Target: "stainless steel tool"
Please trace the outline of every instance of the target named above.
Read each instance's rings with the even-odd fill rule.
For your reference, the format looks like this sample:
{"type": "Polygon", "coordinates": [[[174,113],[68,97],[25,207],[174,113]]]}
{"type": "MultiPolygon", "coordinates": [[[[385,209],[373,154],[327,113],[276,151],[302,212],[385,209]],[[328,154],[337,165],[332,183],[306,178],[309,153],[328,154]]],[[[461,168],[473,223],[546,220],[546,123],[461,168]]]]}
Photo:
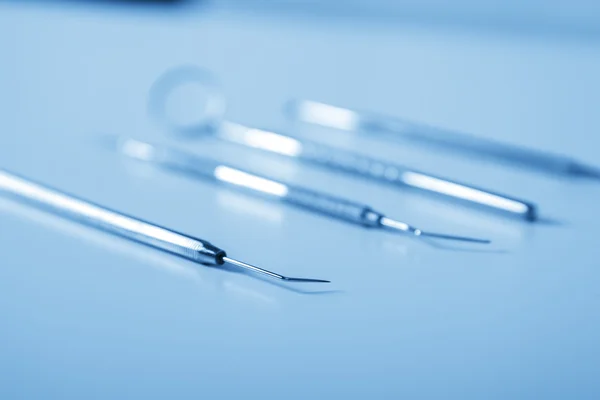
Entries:
{"type": "Polygon", "coordinates": [[[394,140],[399,139],[461,153],[470,156],[478,156],[549,173],[568,176],[576,176],[600,179],[600,168],[585,164],[570,157],[484,138],[443,128],[433,127],[425,124],[389,116],[364,111],[360,111],[309,100],[291,100],[285,107],[286,114],[290,120],[352,132],[367,134],[377,138],[394,140]]]}
{"type": "Polygon", "coordinates": [[[267,196],[277,200],[318,213],[366,227],[386,229],[409,234],[418,237],[429,237],[489,244],[490,240],[435,233],[416,228],[406,223],[392,219],[364,204],[278,181],[268,177],[211,159],[197,156],[186,152],[167,147],[152,144],[129,138],[117,138],[115,143],[118,151],[129,157],[151,163],[161,167],[222,184],[227,184],[237,189],[244,189],[253,193],[267,196]]]}
{"type": "Polygon", "coordinates": [[[190,236],[114,211],[50,188],[6,171],[0,169],[0,192],[36,207],[88,226],[144,244],[157,249],[177,255],[200,264],[218,266],[228,264],[284,281],[297,282],[330,282],[325,280],[289,277],[254,266],[228,257],[225,251],[213,245],[208,241],[190,236]]]}
{"type": "Polygon", "coordinates": [[[536,205],[530,202],[414,169],[323,144],[263,129],[259,129],[224,120],[225,99],[214,77],[206,70],[192,66],[184,66],[166,72],[156,80],[149,93],[149,111],[168,132],[190,137],[209,136],[219,140],[275,154],[332,171],[349,174],[376,182],[407,188],[415,189],[447,199],[457,200],[472,205],[533,221],[538,217],[536,205]],[[173,116],[168,107],[169,100],[177,90],[195,83],[203,91],[204,107],[198,104],[195,118],[184,122],[173,116]]]}

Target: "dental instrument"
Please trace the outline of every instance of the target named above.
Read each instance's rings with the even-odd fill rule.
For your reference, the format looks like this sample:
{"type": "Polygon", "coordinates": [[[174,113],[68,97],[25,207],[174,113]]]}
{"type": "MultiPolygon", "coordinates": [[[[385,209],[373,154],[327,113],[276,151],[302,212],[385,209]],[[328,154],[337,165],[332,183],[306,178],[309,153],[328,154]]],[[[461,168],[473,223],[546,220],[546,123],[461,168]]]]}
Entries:
{"type": "Polygon", "coordinates": [[[150,91],[148,105],[150,114],[170,132],[190,137],[209,135],[219,140],[268,152],[333,171],[340,172],[382,183],[419,190],[429,194],[440,195],[445,198],[455,200],[532,221],[538,218],[537,207],[533,203],[477,187],[360,154],[312,141],[305,140],[262,129],[253,128],[224,120],[225,100],[215,78],[207,71],[201,68],[192,66],[184,66],[167,71],[155,81],[150,91]],[[196,113],[197,118],[191,122],[180,123],[168,113],[167,101],[176,89],[192,83],[199,85],[205,93],[206,103],[204,109],[196,113]]]}
{"type": "Polygon", "coordinates": [[[156,165],[166,169],[209,180],[216,183],[227,184],[238,189],[243,189],[258,194],[265,195],[289,204],[359,225],[374,228],[381,228],[410,234],[416,237],[428,237],[488,244],[490,240],[435,233],[421,230],[410,225],[390,218],[366,205],[334,196],[279,181],[230,165],[164,146],[160,146],[129,138],[117,138],[115,144],[117,149],[120,153],[129,157],[156,165]]]}
{"type": "Polygon", "coordinates": [[[40,209],[97,229],[173,254],[203,265],[221,266],[227,264],[268,276],[280,280],[292,282],[318,282],[329,283],[325,280],[289,277],[254,266],[228,257],[225,251],[213,245],[208,241],[183,234],[100,206],[59,191],[50,188],[4,170],[0,169],[0,192],[40,209]]]}
{"type": "Polygon", "coordinates": [[[434,127],[424,124],[374,113],[355,110],[309,100],[291,100],[284,108],[286,114],[290,120],[352,132],[371,134],[375,137],[386,139],[407,140],[420,144],[433,146],[466,154],[489,158],[508,163],[519,165],[544,172],[561,175],[594,178],[600,179],[600,168],[583,163],[570,157],[484,138],[447,129],[434,127]]]}

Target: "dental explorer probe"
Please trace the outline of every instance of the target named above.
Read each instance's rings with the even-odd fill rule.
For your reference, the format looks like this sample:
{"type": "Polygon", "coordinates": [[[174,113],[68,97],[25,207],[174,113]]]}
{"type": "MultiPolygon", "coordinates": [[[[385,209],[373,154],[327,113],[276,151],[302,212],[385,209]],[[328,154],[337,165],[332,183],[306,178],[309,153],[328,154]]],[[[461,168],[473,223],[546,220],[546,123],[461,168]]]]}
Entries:
{"type": "Polygon", "coordinates": [[[225,251],[204,240],[185,235],[171,230],[100,206],[58,191],[0,169],[0,192],[8,195],[38,208],[85,225],[167,252],[204,265],[222,266],[228,264],[284,281],[297,282],[330,282],[326,280],[289,277],[254,266],[228,257],[225,251]]]}
{"type": "Polygon", "coordinates": [[[373,113],[344,108],[314,101],[306,100],[292,100],[286,104],[285,111],[290,120],[352,132],[365,133],[371,133],[385,139],[401,139],[424,145],[429,145],[470,155],[495,158],[496,160],[519,165],[544,172],[562,175],[595,178],[600,179],[600,168],[585,164],[570,157],[475,136],[447,129],[429,126],[425,124],[373,113]]]}
{"type": "Polygon", "coordinates": [[[189,153],[128,138],[119,138],[116,144],[119,152],[131,158],[151,163],[167,169],[193,176],[208,179],[214,182],[227,184],[236,188],[248,190],[258,194],[266,195],[284,202],[319,213],[366,227],[383,228],[410,234],[416,237],[428,237],[487,244],[490,240],[435,233],[421,230],[410,225],[387,217],[368,206],[344,199],[279,181],[207,158],[200,157],[189,153]]]}
{"type": "Polygon", "coordinates": [[[531,203],[470,185],[391,163],[316,142],[285,135],[261,129],[247,127],[243,125],[226,121],[222,123],[221,128],[214,134],[218,139],[247,147],[259,149],[268,152],[295,159],[305,163],[383,183],[416,189],[432,194],[440,195],[456,200],[488,208],[532,221],[537,220],[537,207],[531,203]]]}
{"type": "Polygon", "coordinates": [[[537,220],[537,207],[533,203],[424,172],[324,144],[251,127],[224,120],[225,99],[218,83],[209,71],[195,66],[182,66],[165,72],[155,81],[150,90],[148,100],[148,112],[170,133],[191,137],[210,136],[219,140],[251,148],[258,149],[336,172],[340,172],[386,184],[419,190],[431,195],[438,195],[453,200],[533,221],[537,220]],[[168,113],[168,101],[175,91],[191,84],[197,85],[206,93],[204,107],[193,105],[198,109],[192,122],[183,122],[168,113]]]}

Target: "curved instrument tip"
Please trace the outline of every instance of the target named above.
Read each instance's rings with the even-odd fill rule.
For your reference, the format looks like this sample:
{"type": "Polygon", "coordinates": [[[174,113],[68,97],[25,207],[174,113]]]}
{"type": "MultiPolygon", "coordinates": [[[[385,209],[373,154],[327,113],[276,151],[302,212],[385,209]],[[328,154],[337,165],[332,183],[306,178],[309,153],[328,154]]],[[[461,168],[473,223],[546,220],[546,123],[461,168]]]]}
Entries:
{"type": "Polygon", "coordinates": [[[307,282],[326,283],[330,283],[332,282],[328,280],[316,279],[306,278],[302,278],[290,277],[282,276],[282,280],[294,282],[307,282]]]}
{"type": "Polygon", "coordinates": [[[483,244],[490,244],[492,240],[478,238],[466,237],[454,235],[443,234],[430,232],[426,232],[417,230],[413,233],[417,236],[429,237],[441,239],[460,241],[467,242],[483,244]]]}
{"type": "Polygon", "coordinates": [[[223,262],[242,268],[268,276],[274,278],[285,281],[292,282],[300,282],[323,283],[330,283],[330,281],[326,280],[306,278],[302,278],[290,277],[286,276],[261,268],[227,257],[223,257],[223,262]]]}
{"type": "Polygon", "coordinates": [[[420,229],[414,227],[403,222],[397,221],[387,217],[382,217],[379,222],[383,227],[397,231],[411,234],[417,237],[427,237],[450,240],[460,241],[483,244],[488,244],[492,242],[487,239],[476,238],[445,234],[423,231],[420,229]]]}

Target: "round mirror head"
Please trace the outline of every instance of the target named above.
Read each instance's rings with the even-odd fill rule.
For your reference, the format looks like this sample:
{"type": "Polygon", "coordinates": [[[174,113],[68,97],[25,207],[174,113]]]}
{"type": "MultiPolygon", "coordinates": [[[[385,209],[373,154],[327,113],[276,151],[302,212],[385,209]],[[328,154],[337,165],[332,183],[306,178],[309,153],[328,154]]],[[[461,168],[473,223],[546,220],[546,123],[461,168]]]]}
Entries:
{"type": "Polygon", "coordinates": [[[226,106],[222,90],[215,77],[208,71],[198,67],[190,66],[183,66],[166,71],[154,83],[149,93],[148,104],[148,112],[171,134],[190,136],[200,136],[212,134],[222,122],[226,106]]]}

